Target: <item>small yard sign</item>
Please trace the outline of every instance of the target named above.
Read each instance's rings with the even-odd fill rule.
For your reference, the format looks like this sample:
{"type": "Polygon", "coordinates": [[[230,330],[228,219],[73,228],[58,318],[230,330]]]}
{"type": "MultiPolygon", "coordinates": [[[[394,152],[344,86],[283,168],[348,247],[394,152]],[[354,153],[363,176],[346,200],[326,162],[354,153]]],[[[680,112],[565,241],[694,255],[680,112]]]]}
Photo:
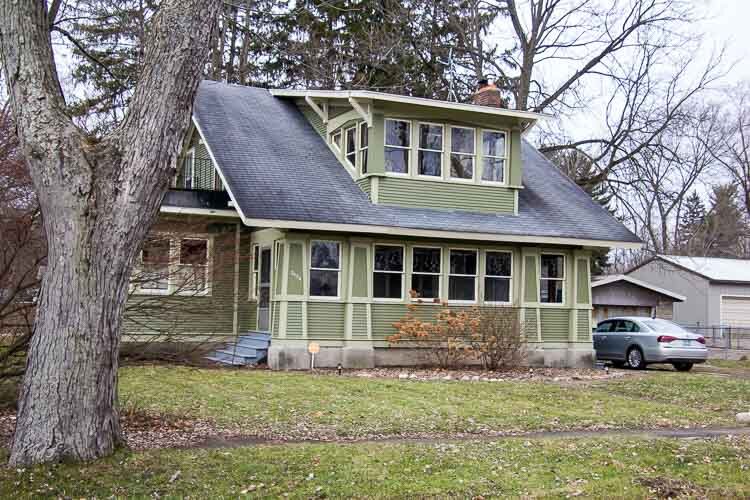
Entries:
{"type": "Polygon", "coordinates": [[[314,370],[314,364],[315,354],[320,352],[320,345],[317,343],[312,342],[308,346],[308,350],[311,355],[311,370],[314,370]]]}

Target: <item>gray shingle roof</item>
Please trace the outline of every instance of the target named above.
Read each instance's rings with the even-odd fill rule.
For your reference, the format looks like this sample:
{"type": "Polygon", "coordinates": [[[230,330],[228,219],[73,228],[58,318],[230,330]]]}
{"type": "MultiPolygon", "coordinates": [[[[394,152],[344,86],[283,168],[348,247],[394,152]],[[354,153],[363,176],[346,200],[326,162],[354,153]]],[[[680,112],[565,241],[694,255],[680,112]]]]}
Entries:
{"type": "Polygon", "coordinates": [[[524,141],[522,148],[524,190],[520,190],[518,215],[491,214],[439,209],[412,208],[372,204],[292,101],[274,97],[265,89],[237,86],[205,81],[201,84],[195,102],[194,115],[199,128],[215,158],[239,209],[246,218],[382,226],[413,229],[469,232],[522,236],[561,237],[638,243],[640,240],[557,169],[532,146],[524,141]]]}

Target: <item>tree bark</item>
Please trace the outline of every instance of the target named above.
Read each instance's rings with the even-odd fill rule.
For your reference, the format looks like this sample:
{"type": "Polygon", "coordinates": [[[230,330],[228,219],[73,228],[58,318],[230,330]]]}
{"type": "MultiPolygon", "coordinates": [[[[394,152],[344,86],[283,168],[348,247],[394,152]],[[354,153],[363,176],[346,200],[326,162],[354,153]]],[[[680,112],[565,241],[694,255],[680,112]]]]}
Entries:
{"type": "Polygon", "coordinates": [[[39,198],[48,242],[48,266],[44,277],[19,400],[17,421],[9,464],[16,466],[66,459],[89,460],[110,454],[122,441],[117,404],[117,368],[122,317],[134,259],[159,207],[170,178],[175,174],[178,152],[190,122],[193,100],[208,53],[208,46],[221,3],[214,0],[168,0],[161,6],[148,41],[142,73],[125,119],[112,133],[100,139],[91,137],[75,126],[67,114],[54,63],[45,2],[30,0],[0,0],[0,49],[20,141],[39,198]]]}

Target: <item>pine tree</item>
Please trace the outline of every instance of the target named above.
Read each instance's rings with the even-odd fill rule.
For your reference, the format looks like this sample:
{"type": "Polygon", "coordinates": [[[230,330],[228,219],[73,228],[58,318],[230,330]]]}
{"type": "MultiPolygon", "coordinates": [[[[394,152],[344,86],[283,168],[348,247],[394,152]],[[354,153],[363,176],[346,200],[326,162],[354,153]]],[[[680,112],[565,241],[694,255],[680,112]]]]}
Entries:
{"type": "Polygon", "coordinates": [[[738,186],[734,184],[724,184],[713,187],[711,198],[711,208],[707,216],[707,245],[708,255],[714,257],[743,257],[743,241],[747,237],[749,229],[738,201],[738,186]]]}
{"type": "Polygon", "coordinates": [[[678,231],[676,245],[678,251],[682,254],[692,256],[700,256],[706,254],[707,218],[706,209],[704,204],[699,195],[694,191],[691,195],[686,198],[683,210],[678,222],[678,231]]]}

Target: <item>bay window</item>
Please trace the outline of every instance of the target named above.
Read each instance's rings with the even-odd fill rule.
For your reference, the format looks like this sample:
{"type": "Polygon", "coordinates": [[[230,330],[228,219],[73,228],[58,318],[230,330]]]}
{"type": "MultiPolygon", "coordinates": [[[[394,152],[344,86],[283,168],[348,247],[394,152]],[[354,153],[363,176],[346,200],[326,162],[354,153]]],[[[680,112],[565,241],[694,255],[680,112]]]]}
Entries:
{"type": "Polygon", "coordinates": [[[420,123],[419,128],[418,161],[418,175],[423,176],[442,177],[443,142],[443,126],[438,124],[420,123]]]}
{"type": "Polygon", "coordinates": [[[498,183],[505,183],[506,144],[506,133],[497,131],[482,131],[482,180],[487,182],[498,183]]]}
{"type": "Polygon", "coordinates": [[[411,146],[410,144],[411,128],[411,122],[403,120],[385,119],[385,171],[389,173],[402,174],[409,174],[411,146]]]}
{"type": "Polygon", "coordinates": [[[475,146],[475,129],[463,127],[451,127],[450,177],[453,179],[459,179],[470,180],[474,178],[475,146]]]}
{"type": "Polygon", "coordinates": [[[312,241],[311,246],[310,273],[310,296],[317,297],[339,297],[339,282],[341,254],[340,243],[328,241],[312,241]]]}
{"type": "Polygon", "coordinates": [[[509,303],[511,299],[512,254],[509,252],[486,251],[485,256],[484,301],[490,303],[509,303]]]}
{"type": "Polygon", "coordinates": [[[470,302],[474,302],[476,298],[477,253],[477,250],[471,250],[451,249],[449,260],[449,301],[470,302]]]}
{"type": "Polygon", "coordinates": [[[411,288],[416,294],[416,298],[423,299],[440,299],[441,248],[423,247],[414,247],[412,250],[412,273],[411,288]]]}
{"type": "Polygon", "coordinates": [[[541,264],[540,287],[540,302],[547,303],[562,304],[564,300],[565,264],[565,259],[564,255],[550,254],[543,254],[540,256],[541,264]]]}
{"type": "Polygon", "coordinates": [[[402,246],[388,245],[375,245],[374,249],[373,272],[373,297],[381,299],[403,299],[403,292],[404,250],[402,246]]]}
{"type": "Polygon", "coordinates": [[[369,142],[368,137],[368,126],[366,122],[359,123],[359,148],[360,168],[362,174],[366,174],[368,170],[368,146],[369,142]]]}
{"type": "Polygon", "coordinates": [[[350,127],[344,131],[345,137],[345,158],[347,163],[353,168],[355,167],[356,163],[356,127],[350,127]]]}

